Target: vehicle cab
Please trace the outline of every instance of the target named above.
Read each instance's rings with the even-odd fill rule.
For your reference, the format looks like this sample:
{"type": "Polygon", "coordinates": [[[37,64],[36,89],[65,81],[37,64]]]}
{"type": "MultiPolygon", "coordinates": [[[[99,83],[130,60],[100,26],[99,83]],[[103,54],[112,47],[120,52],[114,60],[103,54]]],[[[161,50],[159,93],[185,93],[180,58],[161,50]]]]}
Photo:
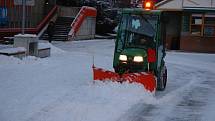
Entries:
{"type": "Polygon", "coordinates": [[[122,12],[122,17],[120,22],[116,40],[115,47],[113,65],[115,72],[121,74],[127,73],[144,72],[150,72],[154,74],[158,79],[157,83],[160,83],[162,79],[162,82],[161,86],[157,86],[162,88],[161,89],[165,88],[166,81],[163,81],[167,76],[167,71],[164,60],[165,54],[166,56],[165,49],[166,27],[165,12],[160,10],[150,10],[150,11],[138,8],[133,9],[124,9],[122,12]]]}

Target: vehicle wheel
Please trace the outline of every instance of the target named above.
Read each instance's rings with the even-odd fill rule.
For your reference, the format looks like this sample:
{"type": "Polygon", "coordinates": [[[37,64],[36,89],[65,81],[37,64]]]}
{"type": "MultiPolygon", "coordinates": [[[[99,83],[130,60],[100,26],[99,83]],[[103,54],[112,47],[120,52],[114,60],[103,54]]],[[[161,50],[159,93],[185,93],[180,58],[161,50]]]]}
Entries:
{"type": "Polygon", "coordinates": [[[164,82],[164,86],[166,89],[167,79],[167,68],[165,66],[165,70],[163,71],[165,71],[163,76],[164,82]]]}
{"type": "Polygon", "coordinates": [[[166,87],[167,79],[167,70],[165,66],[164,66],[162,70],[161,71],[160,75],[157,79],[157,90],[160,91],[164,91],[166,87]]]}

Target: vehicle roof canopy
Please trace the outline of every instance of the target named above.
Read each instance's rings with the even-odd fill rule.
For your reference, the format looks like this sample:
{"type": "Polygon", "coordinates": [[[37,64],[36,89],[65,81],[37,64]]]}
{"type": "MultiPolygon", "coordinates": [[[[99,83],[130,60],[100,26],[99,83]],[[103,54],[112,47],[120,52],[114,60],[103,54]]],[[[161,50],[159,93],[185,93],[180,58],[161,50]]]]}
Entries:
{"type": "Polygon", "coordinates": [[[122,10],[122,14],[150,14],[159,15],[164,11],[162,10],[145,10],[142,8],[125,8],[122,10]]]}

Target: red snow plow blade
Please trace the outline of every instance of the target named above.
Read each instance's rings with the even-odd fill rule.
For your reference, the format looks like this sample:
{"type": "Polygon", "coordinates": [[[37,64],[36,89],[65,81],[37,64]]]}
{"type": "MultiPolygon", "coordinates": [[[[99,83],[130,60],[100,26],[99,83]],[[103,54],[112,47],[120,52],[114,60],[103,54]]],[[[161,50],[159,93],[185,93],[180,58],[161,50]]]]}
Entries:
{"type": "Polygon", "coordinates": [[[127,82],[132,83],[134,82],[142,84],[145,88],[147,90],[151,92],[154,92],[156,89],[156,81],[153,74],[144,72],[135,73],[131,73],[120,75],[114,72],[106,70],[99,68],[97,68],[93,66],[93,76],[94,80],[106,81],[110,80],[114,82],[120,82],[129,81],[127,82]]]}

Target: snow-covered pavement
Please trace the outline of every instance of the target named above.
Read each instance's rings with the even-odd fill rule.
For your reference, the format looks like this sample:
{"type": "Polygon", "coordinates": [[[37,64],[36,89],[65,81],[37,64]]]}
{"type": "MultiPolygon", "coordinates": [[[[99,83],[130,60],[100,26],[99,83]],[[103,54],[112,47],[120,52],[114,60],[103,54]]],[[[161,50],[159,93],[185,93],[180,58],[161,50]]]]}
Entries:
{"type": "MultiPolygon", "coordinates": [[[[214,95],[215,77],[214,72],[208,71],[212,69],[210,68],[205,70],[195,66],[185,66],[176,62],[178,61],[172,62],[168,61],[171,57],[167,57],[168,68],[169,70],[169,77],[167,89],[163,92],[158,92],[156,95],[156,101],[148,103],[149,104],[141,103],[137,104],[130,109],[126,114],[122,116],[118,121],[213,121],[215,118],[214,114],[215,112],[212,108],[207,108],[215,106],[214,100],[215,101],[214,95]]],[[[172,53],[167,53],[171,56],[172,53]]],[[[185,57],[188,58],[190,57],[185,57]]]]}
{"type": "Polygon", "coordinates": [[[68,42],[54,42],[52,48],[52,56],[49,58],[41,59],[33,57],[28,57],[22,60],[10,57],[0,56],[0,121],[213,121],[215,118],[215,69],[215,54],[203,54],[168,52],[166,59],[168,70],[168,78],[167,89],[163,92],[159,92],[154,96],[145,91],[141,85],[133,84],[124,84],[92,82],[92,72],[91,68],[94,55],[94,62],[96,66],[105,68],[111,70],[114,47],[114,40],[89,40],[91,41],[68,42]]]}

